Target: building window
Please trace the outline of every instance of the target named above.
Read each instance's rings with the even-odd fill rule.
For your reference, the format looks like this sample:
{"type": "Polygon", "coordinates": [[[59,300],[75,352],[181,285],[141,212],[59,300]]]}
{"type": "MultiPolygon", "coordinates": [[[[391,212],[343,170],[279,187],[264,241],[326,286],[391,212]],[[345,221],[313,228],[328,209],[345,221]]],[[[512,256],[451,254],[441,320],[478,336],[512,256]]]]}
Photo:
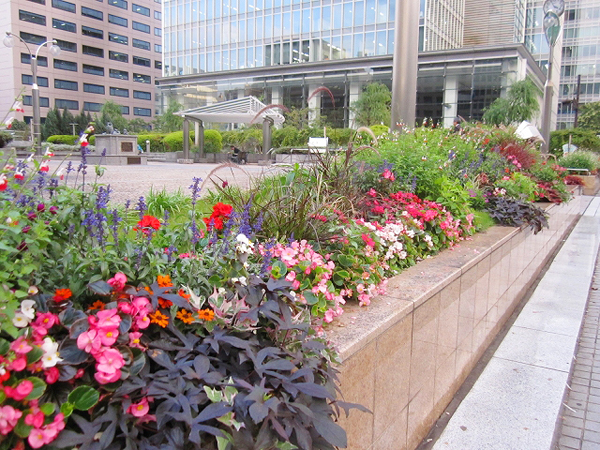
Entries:
{"type": "Polygon", "coordinates": [[[123,80],[127,80],[129,79],[128,72],[115,69],[109,69],[109,77],[123,80]]]}
{"type": "MultiPolygon", "coordinates": [[[[32,85],[33,83],[33,76],[31,75],[26,74],[22,74],[22,84],[27,85],[32,85]]],[[[38,86],[44,87],[48,87],[48,78],[46,77],[42,77],[38,76],[37,78],[37,82],[38,86]]]]}
{"type": "Polygon", "coordinates": [[[83,35],[100,39],[103,39],[103,31],[101,30],[86,26],[81,26],[81,31],[83,35]]]}
{"type": "MultiPolygon", "coordinates": [[[[27,106],[31,106],[33,105],[32,100],[32,96],[28,95],[24,96],[23,97],[23,105],[27,106]]],[[[49,107],[49,98],[47,97],[40,97],[40,107],[49,107]]]]}
{"type": "Polygon", "coordinates": [[[154,14],[154,18],[157,20],[162,20],[162,15],[161,11],[156,11],[155,9],[154,14]]]}
{"type": "Polygon", "coordinates": [[[64,70],[73,71],[77,71],[77,63],[58,59],[54,59],[53,62],[54,68],[64,70]]]}
{"type": "Polygon", "coordinates": [[[108,22],[114,24],[125,27],[128,27],[128,20],[119,16],[109,14],[108,17],[108,22]]]}
{"type": "Polygon", "coordinates": [[[85,92],[97,94],[105,94],[105,87],[102,85],[92,84],[88,83],[84,83],[83,86],[83,91],[85,92]]]}
{"type": "Polygon", "coordinates": [[[28,0],[34,3],[36,3],[44,5],[46,4],[45,0],[28,0]]]}
{"type": "Polygon", "coordinates": [[[100,112],[101,110],[102,104],[100,103],[88,102],[84,102],[84,111],[93,112],[100,112]]]}
{"type": "Polygon", "coordinates": [[[60,109],[66,108],[72,110],[79,110],[79,102],[74,100],[60,99],[55,99],[55,106],[60,109]]]}
{"type": "Polygon", "coordinates": [[[19,10],[19,20],[28,22],[45,26],[46,24],[46,17],[43,15],[37,14],[22,10],[19,10]]]}
{"type": "Polygon", "coordinates": [[[109,51],[109,59],[121,62],[128,63],[128,54],[120,52],[109,51]]]}
{"type": "Polygon", "coordinates": [[[55,8],[74,13],[76,13],[76,7],[74,3],[69,2],[62,0],[52,0],[52,6],[55,8]]]}
{"type": "Polygon", "coordinates": [[[54,82],[54,88],[59,89],[77,91],[78,89],[78,83],[73,81],[57,79],[55,79],[54,82]]]}
{"type": "Polygon", "coordinates": [[[136,56],[133,56],[133,64],[147,67],[151,67],[151,60],[149,59],[136,56]]]}
{"type": "MultiPolygon", "coordinates": [[[[37,65],[43,67],[47,67],[48,65],[48,61],[47,57],[41,55],[37,57],[37,65]]],[[[21,62],[25,64],[31,64],[31,55],[25,53],[21,53],[21,62]]]]}
{"type": "Polygon", "coordinates": [[[151,92],[139,91],[134,90],[133,93],[133,98],[147,100],[151,100],[151,92]]]}
{"type": "Polygon", "coordinates": [[[128,9],[128,2],[124,0],[108,0],[108,4],[109,4],[116,7],[124,9],[128,9]]]}
{"type": "Polygon", "coordinates": [[[162,29],[160,28],[155,27],[154,30],[154,35],[157,36],[161,37],[162,35],[162,29]]]}
{"type": "Polygon", "coordinates": [[[114,42],[125,45],[128,45],[128,37],[126,36],[114,33],[109,33],[109,41],[114,42]]]}
{"type": "Polygon", "coordinates": [[[53,18],[52,24],[53,28],[60,30],[69,32],[76,33],[76,24],[72,22],[65,21],[61,19],[57,19],[53,18]]]}
{"type": "Polygon", "coordinates": [[[154,65],[155,69],[162,70],[162,61],[155,60],[154,63],[154,65]]]}
{"type": "Polygon", "coordinates": [[[127,89],[112,87],[110,87],[110,94],[111,96],[124,97],[129,97],[129,90],[127,89]]]}
{"type": "Polygon", "coordinates": [[[132,21],[132,28],[135,30],[140,31],[145,33],[150,34],[150,26],[143,23],[132,21]]]}
{"type": "Polygon", "coordinates": [[[146,108],[134,107],[134,115],[141,116],[151,117],[151,110],[150,108],[146,108]]]}
{"type": "Polygon", "coordinates": [[[133,38],[132,41],[132,43],[133,47],[134,47],[146,50],[150,50],[150,42],[138,39],[133,38]]]}
{"type": "Polygon", "coordinates": [[[97,57],[104,58],[104,51],[103,49],[85,45],[82,45],[82,53],[86,55],[89,55],[97,57]]]}
{"type": "Polygon", "coordinates": [[[55,39],[57,43],[61,50],[66,51],[73,52],[77,53],[77,44],[73,42],[66,41],[58,39],[55,39]]]}
{"type": "Polygon", "coordinates": [[[92,18],[98,20],[103,21],[103,12],[101,11],[86,7],[82,6],[81,9],[81,15],[83,16],[92,18]]]}
{"type": "Polygon", "coordinates": [[[100,76],[104,76],[104,69],[103,67],[85,64],[83,64],[83,68],[82,69],[83,73],[85,73],[100,76]]]}
{"type": "Polygon", "coordinates": [[[124,115],[128,115],[130,114],[130,110],[128,106],[121,106],[121,113],[124,115]]]}
{"type": "Polygon", "coordinates": [[[150,9],[146,7],[140,5],[134,4],[132,4],[132,11],[136,13],[141,14],[145,16],[150,17],[150,9]]]}
{"type": "Polygon", "coordinates": [[[159,44],[155,44],[154,47],[154,51],[157,53],[162,53],[162,45],[159,44]]]}
{"type": "Polygon", "coordinates": [[[20,36],[25,42],[39,45],[40,44],[44,43],[46,41],[46,37],[44,36],[29,33],[25,32],[20,32],[19,34],[20,36]]]}
{"type": "Polygon", "coordinates": [[[151,77],[152,76],[134,73],[133,74],[133,81],[136,82],[145,83],[150,84],[151,82],[151,77]]]}

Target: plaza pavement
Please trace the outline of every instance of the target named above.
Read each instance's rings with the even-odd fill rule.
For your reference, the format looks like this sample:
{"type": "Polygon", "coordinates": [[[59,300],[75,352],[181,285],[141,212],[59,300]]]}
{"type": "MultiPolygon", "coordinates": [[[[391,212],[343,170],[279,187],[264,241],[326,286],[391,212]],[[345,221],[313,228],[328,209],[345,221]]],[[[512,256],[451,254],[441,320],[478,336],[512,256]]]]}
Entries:
{"type": "Polygon", "coordinates": [[[600,306],[600,262],[597,257],[600,243],[600,197],[584,197],[585,211],[549,266],[533,292],[504,335],[499,337],[483,360],[425,440],[419,445],[419,450],[570,450],[574,449],[587,450],[600,450],[600,337],[599,328],[600,306]]]}

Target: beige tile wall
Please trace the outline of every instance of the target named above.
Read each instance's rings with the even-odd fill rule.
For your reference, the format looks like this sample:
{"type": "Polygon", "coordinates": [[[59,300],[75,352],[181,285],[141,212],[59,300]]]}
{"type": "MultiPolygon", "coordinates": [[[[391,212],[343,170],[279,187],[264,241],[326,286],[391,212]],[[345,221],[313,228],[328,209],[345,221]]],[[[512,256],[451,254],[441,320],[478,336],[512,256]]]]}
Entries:
{"type": "Polygon", "coordinates": [[[455,248],[423,262],[390,280],[388,294],[369,307],[347,313],[329,334],[340,353],[342,360],[340,379],[344,400],[362,404],[371,410],[372,414],[353,411],[348,418],[341,418],[341,425],[347,430],[349,449],[398,450],[416,448],[440,415],[542,269],[551,253],[580,214],[580,196],[566,205],[552,205],[548,210],[550,214],[550,228],[536,235],[528,229],[494,227],[455,248]]]}

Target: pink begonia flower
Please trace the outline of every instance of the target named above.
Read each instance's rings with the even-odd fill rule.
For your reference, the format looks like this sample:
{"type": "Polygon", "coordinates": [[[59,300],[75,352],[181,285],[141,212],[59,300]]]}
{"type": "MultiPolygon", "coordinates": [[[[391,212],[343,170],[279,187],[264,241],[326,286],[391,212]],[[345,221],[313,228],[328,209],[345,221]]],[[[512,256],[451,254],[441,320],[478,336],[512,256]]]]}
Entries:
{"type": "Polygon", "coordinates": [[[58,316],[52,313],[39,313],[38,311],[36,320],[32,323],[32,327],[36,333],[40,336],[44,336],[47,335],[48,330],[52,328],[54,325],[59,323],[59,319],[58,316]]]}
{"type": "Polygon", "coordinates": [[[366,306],[370,305],[370,298],[369,294],[365,293],[363,293],[358,296],[359,302],[359,306],[366,306]]]}
{"type": "Polygon", "coordinates": [[[147,398],[143,398],[139,403],[135,403],[131,404],[127,410],[128,413],[131,414],[136,417],[142,417],[149,413],[149,407],[148,400],[147,398]]]}
{"type": "Polygon", "coordinates": [[[113,345],[116,341],[119,335],[118,329],[98,329],[98,336],[100,339],[102,345],[108,347],[113,345]]]}
{"type": "Polygon", "coordinates": [[[130,303],[126,302],[120,302],[117,307],[119,311],[125,314],[132,315],[134,310],[133,307],[130,303]]]}
{"type": "Polygon", "coordinates": [[[114,277],[109,279],[107,283],[117,290],[121,290],[125,287],[127,280],[127,278],[125,274],[121,272],[117,272],[114,277]]]}
{"type": "Polygon", "coordinates": [[[43,446],[48,444],[54,440],[58,434],[55,430],[48,427],[43,428],[35,428],[31,430],[29,435],[28,440],[29,445],[33,448],[40,448],[43,446]]]}
{"type": "Polygon", "coordinates": [[[147,329],[150,324],[150,320],[147,315],[142,315],[144,316],[138,316],[137,315],[135,324],[138,329],[147,329]]]}
{"type": "Polygon", "coordinates": [[[98,330],[89,330],[80,334],[77,339],[77,347],[81,350],[83,350],[88,353],[94,353],[99,351],[101,347],[102,343],[98,337],[98,330]]]}
{"type": "Polygon", "coordinates": [[[150,311],[150,301],[145,297],[135,297],[132,301],[132,305],[134,309],[134,314],[147,315],[150,311]]]}
{"type": "Polygon", "coordinates": [[[115,382],[120,379],[121,375],[121,373],[120,368],[113,373],[108,373],[100,371],[96,372],[94,376],[97,382],[101,384],[106,384],[115,382]]]}
{"type": "Polygon", "coordinates": [[[33,413],[27,414],[24,421],[26,425],[33,426],[31,427],[37,428],[41,428],[43,425],[45,417],[44,413],[42,411],[38,410],[37,412],[33,413]]]}
{"type": "Polygon", "coordinates": [[[22,415],[22,411],[16,409],[9,405],[4,406],[0,406],[0,435],[5,436],[9,434],[16,425],[18,421],[22,415]]]}
{"type": "Polygon", "coordinates": [[[296,273],[294,271],[290,271],[286,276],[285,279],[287,281],[293,282],[296,278],[296,273]]]}
{"type": "Polygon", "coordinates": [[[292,282],[292,289],[294,290],[298,290],[300,286],[300,283],[297,279],[292,282]]]}
{"type": "Polygon", "coordinates": [[[11,371],[19,372],[24,370],[26,368],[27,364],[26,356],[24,355],[18,355],[17,359],[16,357],[12,362],[10,362],[7,368],[11,371]]]}
{"type": "Polygon", "coordinates": [[[23,380],[14,388],[7,386],[4,387],[4,391],[7,397],[11,398],[17,401],[20,401],[24,399],[32,392],[34,387],[33,383],[29,380],[23,380]]]}
{"type": "Polygon", "coordinates": [[[100,311],[96,314],[98,320],[94,327],[101,329],[114,329],[118,328],[121,321],[121,317],[117,315],[118,310],[115,308],[106,310],[100,311]]]}
{"type": "Polygon", "coordinates": [[[107,374],[112,374],[119,369],[124,366],[125,362],[123,357],[121,353],[115,349],[109,348],[103,350],[96,358],[97,363],[96,368],[98,371],[103,372],[107,374]]]}
{"type": "Polygon", "coordinates": [[[20,355],[24,355],[30,352],[33,348],[30,344],[26,341],[24,336],[21,336],[10,344],[10,349],[16,353],[20,355]]]}
{"type": "Polygon", "coordinates": [[[138,348],[144,350],[145,348],[141,345],[140,340],[140,339],[143,334],[140,332],[130,332],[129,335],[129,346],[132,347],[138,348]]]}
{"type": "Polygon", "coordinates": [[[53,384],[57,382],[60,376],[60,373],[57,367],[51,367],[44,373],[46,374],[46,378],[45,379],[47,384],[53,384]]]}
{"type": "Polygon", "coordinates": [[[330,308],[325,312],[324,319],[325,322],[330,323],[333,321],[334,315],[334,311],[330,308]]]}

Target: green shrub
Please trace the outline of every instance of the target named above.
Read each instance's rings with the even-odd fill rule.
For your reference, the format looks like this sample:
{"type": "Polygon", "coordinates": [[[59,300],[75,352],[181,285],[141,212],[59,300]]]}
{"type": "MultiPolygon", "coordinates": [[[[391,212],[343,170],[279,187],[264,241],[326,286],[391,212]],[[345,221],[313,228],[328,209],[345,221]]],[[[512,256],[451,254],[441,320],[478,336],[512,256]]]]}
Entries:
{"type": "Polygon", "coordinates": [[[0,132],[0,148],[2,148],[7,145],[11,140],[12,142],[12,135],[8,132],[3,130],[1,131],[0,132]]]}
{"type": "Polygon", "coordinates": [[[146,141],[150,141],[150,152],[165,152],[165,146],[163,140],[165,136],[164,134],[153,133],[151,134],[144,134],[138,135],[137,140],[138,145],[142,147],[145,152],[146,150],[146,141]]]}
{"type": "MultiPolygon", "coordinates": [[[[163,140],[166,152],[172,152],[183,151],[183,131],[176,131],[166,135],[163,140]]],[[[192,141],[193,140],[189,139],[190,147],[192,146],[192,141]]]]}
{"type": "Polygon", "coordinates": [[[563,167],[569,168],[580,169],[586,169],[592,172],[596,171],[600,166],[599,158],[595,153],[587,151],[577,151],[567,155],[563,157],[558,160],[558,164],[563,167]]]}
{"type": "Polygon", "coordinates": [[[218,130],[210,129],[204,131],[204,153],[217,153],[221,152],[223,146],[223,142],[221,134],[218,130]]]}
{"type": "Polygon", "coordinates": [[[575,129],[559,130],[551,133],[550,148],[553,153],[558,155],[562,155],[562,145],[569,143],[569,136],[571,136],[571,143],[575,145],[581,149],[585,149],[597,152],[600,152],[600,139],[593,131],[576,128],[575,129]]]}
{"type": "Polygon", "coordinates": [[[389,130],[389,127],[385,125],[373,125],[369,127],[374,133],[377,137],[382,136],[387,134],[389,130]]]}
{"type": "Polygon", "coordinates": [[[347,128],[338,128],[336,129],[328,129],[327,132],[331,145],[337,146],[346,147],[355,134],[355,130],[347,128]]]}
{"type": "Polygon", "coordinates": [[[49,143],[64,144],[69,145],[73,145],[77,142],[79,138],[78,136],[68,135],[55,135],[48,137],[46,141],[49,143]]]}
{"type": "Polygon", "coordinates": [[[531,202],[535,200],[535,193],[537,189],[537,183],[530,178],[516,171],[509,180],[499,180],[496,184],[497,188],[506,190],[506,195],[513,198],[530,201],[531,202]]]}
{"type": "Polygon", "coordinates": [[[97,136],[93,135],[88,138],[88,141],[90,145],[94,145],[95,147],[95,141],[96,137],[97,136]]]}

